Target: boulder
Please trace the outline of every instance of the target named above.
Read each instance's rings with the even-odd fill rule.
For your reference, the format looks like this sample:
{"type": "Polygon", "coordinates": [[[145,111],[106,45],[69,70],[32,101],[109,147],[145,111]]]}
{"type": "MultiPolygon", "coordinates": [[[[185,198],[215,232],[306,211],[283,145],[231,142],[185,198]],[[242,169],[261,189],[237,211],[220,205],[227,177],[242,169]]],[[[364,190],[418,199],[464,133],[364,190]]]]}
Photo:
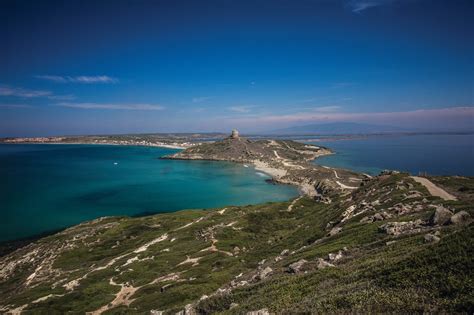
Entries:
{"type": "Polygon", "coordinates": [[[273,272],[272,268],[271,268],[267,266],[267,267],[260,271],[256,276],[256,280],[262,280],[266,278],[273,272]]]}
{"type": "Polygon", "coordinates": [[[342,250],[340,250],[336,253],[332,253],[328,254],[328,260],[331,261],[336,261],[341,259],[342,257],[343,259],[343,254],[344,254],[342,250]]]}
{"type": "Polygon", "coordinates": [[[283,250],[280,254],[280,256],[288,256],[290,253],[289,249],[287,249],[283,250]]]}
{"type": "Polygon", "coordinates": [[[239,304],[237,303],[231,303],[229,309],[232,309],[239,306],[239,304]]]}
{"type": "Polygon", "coordinates": [[[319,269],[323,269],[329,267],[335,267],[334,265],[321,258],[318,258],[318,262],[317,267],[319,269]]]}
{"type": "Polygon", "coordinates": [[[288,268],[288,272],[291,273],[299,273],[303,267],[307,262],[305,259],[302,259],[298,261],[289,265],[288,268]]]}
{"type": "Polygon", "coordinates": [[[267,308],[263,308],[265,309],[261,309],[256,311],[252,311],[245,313],[248,315],[268,315],[270,314],[267,308]]]}
{"type": "Polygon", "coordinates": [[[433,214],[430,219],[430,224],[435,225],[444,225],[450,222],[450,219],[453,214],[450,210],[440,205],[436,206],[435,205],[436,209],[433,214]]]}
{"type": "Polygon", "coordinates": [[[329,233],[329,236],[332,236],[338,234],[342,229],[342,227],[334,227],[334,229],[333,227],[329,233]]]}
{"type": "Polygon", "coordinates": [[[469,213],[465,211],[461,211],[451,216],[450,221],[451,224],[462,225],[469,223],[471,218],[469,213]]]}
{"type": "Polygon", "coordinates": [[[381,215],[383,214],[377,213],[373,215],[374,222],[375,221],[383,221],[384,219],[385,218],[381,215]]]}
{"type": "Polygon", "coordinates": [[[428,243],[436,243],[440,241],[440,237],[437,236],[433,234],[429,233],[424,236],[424,239],[427,244],[428,243]]]}

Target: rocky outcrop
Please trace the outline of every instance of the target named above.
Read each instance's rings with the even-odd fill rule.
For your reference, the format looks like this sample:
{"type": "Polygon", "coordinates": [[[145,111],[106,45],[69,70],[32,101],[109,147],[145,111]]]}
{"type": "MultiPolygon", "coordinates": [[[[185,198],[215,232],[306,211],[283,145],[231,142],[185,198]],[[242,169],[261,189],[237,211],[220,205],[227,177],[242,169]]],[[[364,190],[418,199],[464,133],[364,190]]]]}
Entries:
{"type": "Polygon", "coordinates": [[[415,221],[401,222],[390,222],[383,225],[379,227],[379,230],[389,235],[392,235],[397,236],[403,234],[413,233],[417,233],[421,231],[423,227],[423,221],[419,219],[415,221]]]}
{"type": "Polygon", "coordinates": [[[440,205],[435,205],[436,209],[432,216],[431,216],[429,222],[430,220],[431,225],[444,225],[450,222],[451,217],[453,214],[450,210],[440,205]]]}
{"type": "Polygon", "coordinates": [[[471,217],[469,213],[465,211],[461,211],[451,216],[450,221],[450,223],[458,225],[466,225],[470,223],[471,221],[471,217]]]}
{"type": "Polygon", "coordinates": [[[267,267],[259,271],[254,278],[254,280],[258,281],[263,280],[270,276],[273,271],[273,269],[267,266],[267,267]]]}
{"type": "Polygon", "coordinates": [[[298,261],[289,265],[288,268],[288,272],[291,273],[299,273],[301,272],[303,267],[307,262],[307,260],[303,259],[302,259],[298,261]]]}

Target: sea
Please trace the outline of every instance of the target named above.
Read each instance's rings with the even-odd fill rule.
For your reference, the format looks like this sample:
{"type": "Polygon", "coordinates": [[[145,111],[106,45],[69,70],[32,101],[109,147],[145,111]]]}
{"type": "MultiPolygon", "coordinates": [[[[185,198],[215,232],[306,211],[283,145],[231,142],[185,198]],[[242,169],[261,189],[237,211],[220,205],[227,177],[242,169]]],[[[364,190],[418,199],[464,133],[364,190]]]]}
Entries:
{"type": "Polygon", "coordinates": [[[318,158],[314,162],[320,165],[348,169],[373,175],[377,175],[383,170],[398,170],[408,172],[412,174],[474,176],[474,134],[433,134],[421,135],[386,135],[358,137],[338,137],[307,140],[302,141],[331,148],[335,154],[318,158]]]}
{"type": "Polygon", "coordinates": [[[0,144],[0,242],[15,240],[56,231],[92,219],[105,216],[136,216],[175,211],[183,209],[195,209],[219,207],[233,205],[244,205],[287,200],[298,195],[297,187],[285,185],[273,185],[266,182],[269,177],[249,166],[225,162],[167,160],[158,158],[178,151],[177,150],[153,147],[100,145],[34,144],[0,144]]]}
{"type": "MultiPolygon", "coordinates": [[[[252,166],[225,162],[166,160],[158,158],[179,151],[173,149],[137,146],[42,144],[0,144],[0,243],[50,233],[89,220],[105,216],[139,216],[188,209],[197,209],[250,204],[287,200],[298,195],[298,190],[293,186],[269,184],[264,180],[270,178],[266,174],[256,171],[252,166]]],[[[416,174],[474,176],[474,134],[447,134],[443,135],[398,135],[307,138],[298,141],[331,148],[335,154],[318,158],[314,163],[331,167],[343,168],[374,175],[385,169],[400,170],[416,174]]]]}

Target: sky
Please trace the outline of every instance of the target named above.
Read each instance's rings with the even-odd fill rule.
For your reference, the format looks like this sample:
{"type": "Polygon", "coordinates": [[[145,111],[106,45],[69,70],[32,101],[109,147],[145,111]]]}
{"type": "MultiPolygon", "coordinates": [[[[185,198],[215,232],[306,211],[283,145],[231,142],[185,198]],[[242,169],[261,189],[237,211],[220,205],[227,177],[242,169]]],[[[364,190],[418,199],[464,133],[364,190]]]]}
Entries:
{"type": "Polygon", "coordinates": [[[125,1],[121,0],[83,1],[76,0],[58,1],[0,0],[0,137],[127,133],[228,131],[237,127],[242,133],[257,133],[301,125],[337,122],[358,122],[434,131],[474,130],[474,0],[211,0],[125,1]]]}

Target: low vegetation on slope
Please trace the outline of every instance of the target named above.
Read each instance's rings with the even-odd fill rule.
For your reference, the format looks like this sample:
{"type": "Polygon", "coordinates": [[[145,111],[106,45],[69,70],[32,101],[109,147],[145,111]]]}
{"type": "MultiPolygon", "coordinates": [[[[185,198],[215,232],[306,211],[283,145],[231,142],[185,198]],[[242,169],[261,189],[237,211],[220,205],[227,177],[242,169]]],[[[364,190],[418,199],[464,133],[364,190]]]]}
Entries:
{"type": "Polygon", "coordinates": [[[343,312],[347,311],[374,312],[473,312],[473,243],[472,204],[460,198],[456,201],[447,201],[431,196],[425,188],[404,174],[380,175],[365,181],[360,189],[332,195],[330,204],[317,202],[306,196],[292,201],[241,207],[183,211],[138,218],[103,218],[82,224],[36,242],[0,258],[0,305],[2,311],[29,311],[40,314],[89,312],[109,314],[175,313],[183,310],[187,313],[243,313],[259,310],[263,312],[343,312]]]}

